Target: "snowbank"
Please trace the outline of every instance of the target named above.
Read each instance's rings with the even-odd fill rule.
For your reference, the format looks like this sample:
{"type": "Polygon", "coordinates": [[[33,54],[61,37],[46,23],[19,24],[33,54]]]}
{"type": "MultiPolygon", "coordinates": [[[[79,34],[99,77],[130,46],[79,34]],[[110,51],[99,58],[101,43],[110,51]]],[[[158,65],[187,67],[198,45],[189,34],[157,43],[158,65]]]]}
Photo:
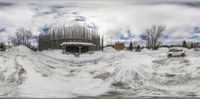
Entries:
{"type": "Polygon", "coordinates": [[[93,54],[87,54],[89,53],[79,55],[79,57],[75,56],[71,54],[62,54],[62,50],[48,50],[40,52],[42,54],[53,58],[63,60],[70,61],[74,63],[79,63],[90,62],[98,60],[102,57],[102,53],[100,52],[98,52],[98,51],[93,54]]]}
{"type": "Polygon", "coordinates": [[[162,47],[157,50],[162,51],[166,52],[169,51],[169,48],[165,47],[162,47]]]}
{"type": "Polygon", "coordinates": [[[117,93],[133,95],[140,96],[156,96],[200,96],[200,90],[199,86],[200,72],[199,60],[200,54],[197,52],[189,52],[185,58],[177,57],[171,58],[163,57],[166,52],[166,49],[151,51],[134,52],[128,51],[121,51],[116,53],[112,48],[104,48],[105,53],[100,51],[93,54],[83,54],[78,58],[71,55],[66,55],[61,53],[61,50],[57,50],[38,52],[33,52],[29,49],[23,46],[16,46],[18,47],[13,47],[4,53],[0,57],[0,96],[27,97],[57,97],[61,98],[83,96],[96,96],[103,95],[111,93],[117,93]]]}
{"type": "Polygon", "coordinates": [[[20,55],[31,55],[29,54],[33,53],[33,51],[27,47],[22,45],[18,45],[20,46],[15,46],[10,48],[9,50],[8,48],[8,52],[13,54],[20,55]]]}
{"type": "Polygon", "coordinates": [[[105,47],[104,50],[104,52],[118,52],[112,47],[105,47]]]}

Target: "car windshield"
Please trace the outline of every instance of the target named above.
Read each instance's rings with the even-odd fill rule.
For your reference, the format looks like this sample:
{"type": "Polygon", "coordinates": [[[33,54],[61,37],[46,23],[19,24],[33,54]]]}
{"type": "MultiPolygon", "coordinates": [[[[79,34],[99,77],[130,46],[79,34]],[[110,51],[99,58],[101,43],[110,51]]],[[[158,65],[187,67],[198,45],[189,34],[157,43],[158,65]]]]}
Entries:
{"type": "Polygon", "coordinates": [[[177,50],[178,49],[170,49],[169,52],[173,52],[177,50]]]}
{"type": "Polygon", "coordinates": [[[182,51],[184,50],[178,49],[170,49],[169,52],[177,52],[182,51]]]}

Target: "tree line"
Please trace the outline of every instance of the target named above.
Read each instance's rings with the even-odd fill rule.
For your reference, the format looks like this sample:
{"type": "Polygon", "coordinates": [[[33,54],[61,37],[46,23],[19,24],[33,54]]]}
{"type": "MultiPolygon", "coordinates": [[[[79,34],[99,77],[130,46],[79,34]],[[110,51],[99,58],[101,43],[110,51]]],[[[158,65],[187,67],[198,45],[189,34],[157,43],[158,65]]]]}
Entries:
{"type": "MultiPolygon", "coordinates": [[[[178,47],[191,48],[195,48],[200,47],[200,43],[198,42],[188,42],[184,40],[183,40],[181,44],[179,44],[173,45],[175,44],[167,45],[163,45],[162,46],[161,41],[159,41],[161,37],[162,37],[165,30],[166,30],[166,26],[162,25],[153,25],[151,28],[147,29],[146,30],[144,34],[145,34],[146,40],[145,38],[146,42],[146,48],[156,50],[160,47],[178,47]]],[[[132,51],[134,49],[132,40],[129,45],[128,49],[132,51]]],[[[139,46],[141,45],[137,45],[136,49],[135,47],[136,51],[140,51],[141,48],[144,48],[139,46]]]]}
{"type": "Polygon", "coordinates": [[[9,38],[10,42],[11,40],[12,45],[16,46],[21,45],[27,46],[28,47],[35,51],[37,50],[37,47],[32,45],[31,43],[33,42],[30,42],[34,39],[36,39],[36,42],[38,37],[33,35],[32,31],[28,29],[26,29],[22,27],[21,27],[17,29],[16,30],[16,31],[14,36],[9,38]]]}
{"type": "MultiPolygon", "coordinates": [[[[145,41],[146,39],[146,48],[156,50],[159,48],[160,43],[159,39],[160,39],[162,35],[163,37],[163,32],[165,31],[166,27],[167,26],[161,25],[153,25],[151,28],[147,29],[146,30],[144,34],[146,38],[145,41]]],[[[129,45],[128,49],[132,51],[133,49],[133,42],[131,41],[129,45]]],[[[136,51],[140,51],[141,48],[139,44],[138,46],[137,44],[136,51]]]]}
{"type": "MultiPolygon", "coordinates": [[[[84,40],[84,42],[92,42],[97,45],[97,48],[95,49],[99,49],[101,44],[100,39],[100,35],[98,31],[98,30],[93,29],[89,29],[82,25],[70,25],[68,26],[62,26],[54,27],[46,33],[41,33],[38,38],[38,36],[34,36],[31,30],[21,27],[17,29],[16,30],[15,36],[10,38],[10,42],[11,41],[13,45],[24,45],[31,48],[31,41],[34,37],[39,44],[39,48],[43,49],[54,48],[58,48],[60,47],[58,43],[65,41],[67,41],[66,38],[72,38],[67,40],[72,41],[80,41],[80,42],[84,40]]],[[[191,48],[195,48],[200,46],[200,43],[196,42],[188,42],[184,40],[183,39],[182,44],[176,45],[161,45],[160,40],[160,39],[163,35],[165,30],[166,30],[166,26],[162,25],[153,25],[148,29],[146,29],[144,34],[146,38],[146,48],[155,50],[162,46],[169,47],[180,47],[191,48]]],[[[128,48],[129,50],[133,50],[134,49],[132,40],[128,48]]],[[[137,49],[143,48],[139,46],[141,45],[137,45],[136,49],[139,48],[137,49]]]]}
{"type": "Polygon", "coordinates": [[[83,42],[92,43],[96,45],[95,48],[95,50],[99,50],[101,48],[100,45],[100,35],[97,29],[87,28],[86,26],[82,25],[70,25],[68,26],[61,26],[53,27],[46,33],[41,33],[39,36],[39,50],[56,49],[61,49],[60,43],[61,44],[63,42],[83,42]]]}

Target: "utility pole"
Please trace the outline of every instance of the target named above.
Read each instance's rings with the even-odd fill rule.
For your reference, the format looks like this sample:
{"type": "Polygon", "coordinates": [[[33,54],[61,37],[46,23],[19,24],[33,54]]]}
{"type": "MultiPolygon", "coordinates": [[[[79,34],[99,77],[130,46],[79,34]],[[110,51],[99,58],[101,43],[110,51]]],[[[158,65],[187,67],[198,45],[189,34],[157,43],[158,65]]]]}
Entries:
{"type": "Polygon", "coordinates": [[[102,52],[103,50],[104,46],[103,42],[104,44],[104,35],[102,35],[102,52]]]}

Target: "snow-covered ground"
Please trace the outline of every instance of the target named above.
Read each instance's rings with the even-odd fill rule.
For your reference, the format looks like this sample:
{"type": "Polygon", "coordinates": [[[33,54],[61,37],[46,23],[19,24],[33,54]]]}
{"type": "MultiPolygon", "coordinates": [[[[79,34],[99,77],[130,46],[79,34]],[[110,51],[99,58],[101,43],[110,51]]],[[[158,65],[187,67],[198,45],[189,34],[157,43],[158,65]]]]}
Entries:
{"type": "Polygon", "coordinates": [[[194,52],[191,50],[186,51],[187,56],[183,58],[179,57],[169,58],[166,57],[167,48],[162,48],[157,51],[149,51],[144,49],[142,52],[116,51],[110,48],[106,48],[103,53],[100,51],[93,54],[82,54],[79,58],[71,55],[63,55],[60,50],[56,50],[39,52],[34,52],[27,48],[23,46],[18,46],[12,48],[5,52],[0,52],[0,96],[3,97],[64,97],[91,96],[110,95],[139,96],[200,96],[200,52],[194,52]]]}

